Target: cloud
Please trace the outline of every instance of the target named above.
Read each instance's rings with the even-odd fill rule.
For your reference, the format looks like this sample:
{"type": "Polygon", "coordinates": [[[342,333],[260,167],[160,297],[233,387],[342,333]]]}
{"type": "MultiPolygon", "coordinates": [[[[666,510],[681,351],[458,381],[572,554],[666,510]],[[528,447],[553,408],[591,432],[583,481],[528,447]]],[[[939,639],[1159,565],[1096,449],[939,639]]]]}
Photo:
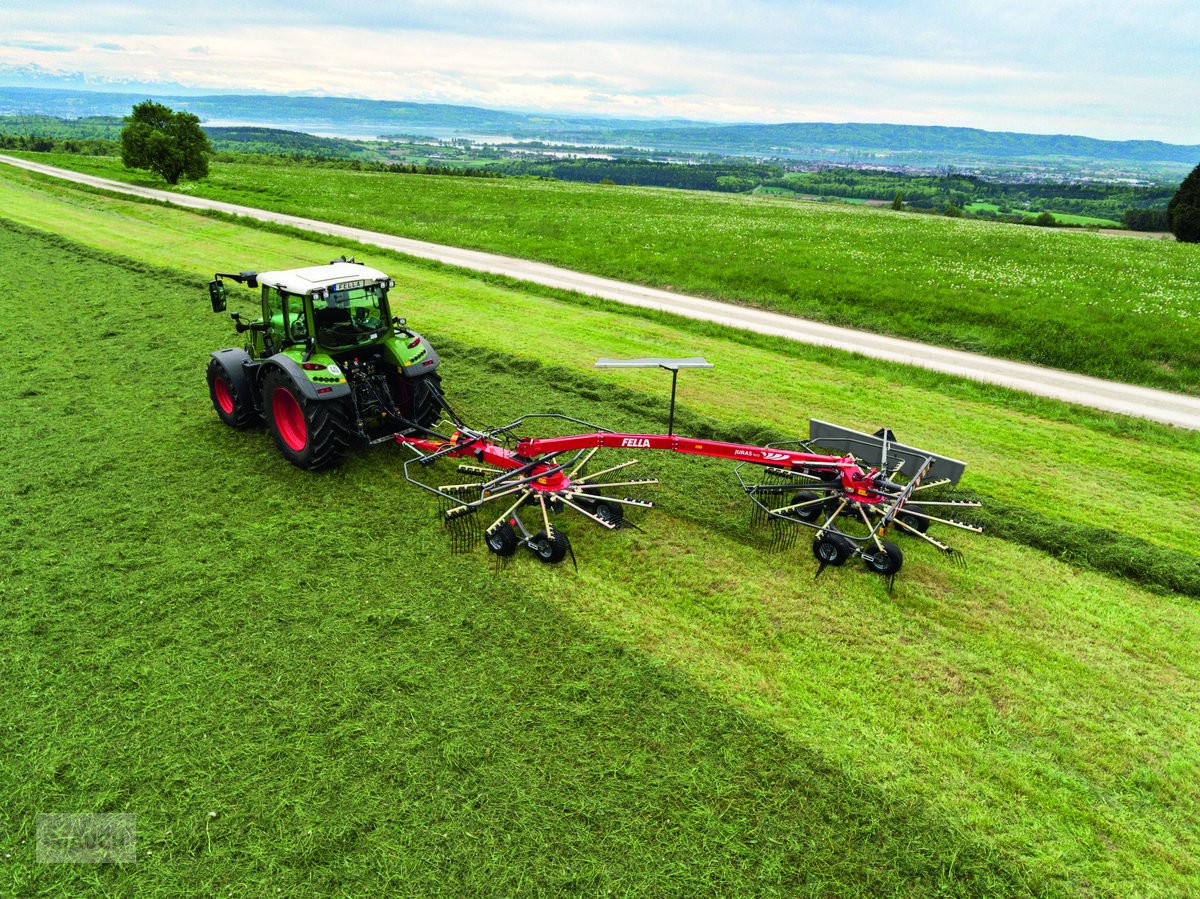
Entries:
{"type": "Polygon", "coordinates": [[[619,115],[656,115],[726,121],[875,121],[1071,133],[1117,138],[1154,138],[1200,144],[1200,123],[1188,111],[1200,107],[1200,5],[1183,0],[1043,0],[1039,3],[997,4],[992,0],[694,0],[690,3],[601,0],[546,4],[538,0],[434,0],[343,4],[332,23],[327,0],[264,0],[255,4],[225,0],[172,8],[168,16],[146,3],[75,0],[69,6],[30,0],[8,0],[0,12],[0,63],[35,64],[50,47],[78,43],[71,62],[79,70],[128,80],[177,82],[216,91],[259,90],[476,104],[502,108],[619,115]]]}
{"type": "Polygon", "coordinates": [[[0,42],[0,47],[9,47],[51,53],[69,53],[77,49],[76,45],[59,44],[36,40],[6,40],[0,42]]]}

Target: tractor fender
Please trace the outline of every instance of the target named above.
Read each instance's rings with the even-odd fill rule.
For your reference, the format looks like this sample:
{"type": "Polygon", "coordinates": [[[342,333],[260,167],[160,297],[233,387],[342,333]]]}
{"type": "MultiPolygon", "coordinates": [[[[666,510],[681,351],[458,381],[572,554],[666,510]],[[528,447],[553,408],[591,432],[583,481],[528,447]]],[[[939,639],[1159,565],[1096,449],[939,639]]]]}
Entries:
{"type": "Polygon", "coordinates": [[[318,393],[318,386],[311,382],[297,362],[282,352],[270,357],[263,362],[260,374],[260,382],[270,367],[278,368],[288,376],[299,393],[306,399],[322,402],[342,398],[350,395],[351,389],[348,383],[328,385],[320,385],[322,389],[331,388],[326,392],[318,393]]]}
{"type": "MultiPolygon", "coordinates": [[[[402,366],[403,374],[408,378],[416,378],[435,372],[439,366],[440,359],[437,353],[428,340],[422,337],[422,343],[426,350],[426,354],[421,356],[414,364],[402,366]]],[[[414,338],[422,336],[415,332],[410,332],[414,338]]]]}
{"type": "Polygon", "coordinates": [[[251,398],[252,403],[256,408],[258,404],[258,392],[255,385],[251,384],[251,375],[247,372],[246,363],[252,362],[251,358],[242,348],[228,348],[211,352],[210,356],[217,362],[228,377],[235,391],[239,396],[251,398]]]}

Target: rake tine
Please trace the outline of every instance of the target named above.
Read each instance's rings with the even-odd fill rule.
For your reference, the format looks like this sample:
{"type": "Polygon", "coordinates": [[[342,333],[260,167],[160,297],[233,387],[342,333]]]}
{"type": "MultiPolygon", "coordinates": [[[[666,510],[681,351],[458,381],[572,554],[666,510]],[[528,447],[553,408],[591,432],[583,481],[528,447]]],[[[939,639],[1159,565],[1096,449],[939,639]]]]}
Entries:
{"type": "Polygon", "coordinates": [[[478,521],[474,518],[475,508],[468,506],[461,506],[448,510],[443,517],[443,525],[450,537],[451,553],[460,554],[471,550],[478,537],[478,521]]]}
{"type": "Polygon", "coordinates": [[[643,479],[621,482],[606,482],[601,484],[589,485],[592,488],[606,488],[651,485],[655,485],[660,483],[658,478],[643,479]]]}
{"type": "Polygon", "coordinates": [[[774,509],[768,510],[770,515],[774,516],[807,506],[827,502],[828,497],[819,497],[816,499],[810,500],[774,509]]]}
{"type": "Polygon", "coordinates": [[[581,471],[590,460],[598,451],[600,447],[594,447],[588,451],[583,458],[571,471],[567,473],[567,478],[573,478],[577,472],[581,471]]]}
{"type": "Polygon", "coordinates": [[[920,501],[920,507],[939,506],[965,507],[976,508],[982,507],[982,503],[975,501],[957,500],[951,501],[920,501]]]}
{"type": "Polygon", "coordinates": [[[650,501],[635,500],[629,497],[620,498],[595,494],[590,494],[579,491],[574,491],[570,493],[563,495],[562,499],[571,498],[579,498],[602,499],[606,502],[611,502],[623,505],[633,506],[641,508],[654,508],[654,503],[650,501]]]}
{"type": "Polygon", "coordinates": [[[573,503],[565,496],[561,497],[564,504],[583,515],[608,529],[613,530],[618,529],[618,524],[607,521],[585,510],[573,503]]]}
{"type": "Polygon", "coordinates": [[[483,466],[477,466],[463,463],[457,467],[458,473],[488,476],[500,474],[500,470],[483,466]]]}
{"type": "Polygon", "coordinates": [[[797,539],[796,529],[788,524],[789,519],[783,518],[775,518],[771,520],[772,533],[768,552],[779,552],[791,550],[795,546],[797,539]]]}
{"type": "Polygon", "coordinates": [[[637,460],[630,460],[604,470],[575,479],[575,483],[586,483],[606,474],[623,469],[632,465],[637,464],[637,460]]]}
{"type": "Polygon", "coordinates": [[[539,494],[538,499],[541,510],[545,528],[546,538],[552,541],[554,539],[555,533],[549,519],[548,511],[544,494],[539,494]]]}
{"type": "Polygon", "coordinates": [[[482,483],[469,483],[465,484],[441,485],[437,489],[444,492],[454,493],[455,492],[464,492],[472,490],[477,490],[482,487],[482,483]]]}
{"type": "Polygon", "coordinates": [[[961,552],[953,548],[909,525],[895,518],[893,524],[909,534],[919,537],[945,553],[952,556],[962,556],[961,552]]]}
{"type": "Polygon", "coordinates": [[[485,534],[490,535],[508,519],[526,499],[528,495],[531,491],[526,490],[516,502],[498,518],[485,530],[485,534]]]}
{"type": "Polygon", "coordinates": [[[862,520],[867,527],[879,551],[883,552],[883,546],[878,535],[879,529],[873,525],[868,518],[866,513],[862,506],[858,504],[857,511],[862,520]]]}
{"type": "Polygon", "coordinates": [[[923,490],[929,489],[946,485],[951,483],[950,478],[947,478],[920,484],[912,489],[913,493],[923,490]]]}
{"type": "Polygon", "coordinates": [[[941,518],[922,513],[912,509],[905,506],[904,513],[930,521],[939,523],[976,533],[983,533],[983,528],[954,520],[941,518]]]}
{"type": "Polygon", "coordinates": [[[835,510],[821,527],[818,532],[818,536],[825,533],[826,530],[830,528],[834,521],[841,513],[847,504],[847,500],[843,499],[836,510],[835,510]]]}

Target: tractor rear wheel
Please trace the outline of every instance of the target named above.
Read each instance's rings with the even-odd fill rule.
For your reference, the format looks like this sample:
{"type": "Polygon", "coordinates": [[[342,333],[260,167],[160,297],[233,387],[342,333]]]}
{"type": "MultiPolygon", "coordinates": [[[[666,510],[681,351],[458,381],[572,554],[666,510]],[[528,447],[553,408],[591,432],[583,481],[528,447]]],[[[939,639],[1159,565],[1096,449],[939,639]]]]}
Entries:
{"type": "Polygon", "coordinates": [[[429,428],[436,424],[442,414],[442,406],[438,398],[441,390],[441,378],[436,372],[427,375],[403,379],[403,388],[407,398],[401,404],[403,414],[411,421],[423,428],[429,428]]]}
{"type": "Polygon", "coordinates": [[[207,369],[207,378],[212,404],[219,417],[226,424],[238,430],[249,428],[260,421],[251,396],[242,394],[221,364],[214,358],[210,358],[207,369]]]}
{"type": "Polygon", "coordinates": [[[341,400],[316,401],[305,398],[296,387],[290,377],[280,369],[272,367],[265,376],[262,389],[263,407],[269,430],[283,456],[295,465],[306,470],[318,470],[333,467],[341,462],[348,447],[346,410],[341,400]]]}

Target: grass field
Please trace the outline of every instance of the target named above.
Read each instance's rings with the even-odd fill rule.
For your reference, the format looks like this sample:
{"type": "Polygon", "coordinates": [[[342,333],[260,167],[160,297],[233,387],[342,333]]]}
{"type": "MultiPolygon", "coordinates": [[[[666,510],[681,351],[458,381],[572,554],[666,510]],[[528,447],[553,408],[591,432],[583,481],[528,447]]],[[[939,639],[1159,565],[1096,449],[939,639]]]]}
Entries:
{"type": "MultiPolygon", "coordinates": [[[[1121,227],[1121,223],[1111,219],[1060,212],[1049,209],[1057,221],[1064,224],[1101,227],[1121,227]]],[[[974,202],[966,205],[964,209],[969,212],[984,211],[994,213],[999,213],[1001,208],[998,204],[987,202],[974,202]]],[[[1033,216],[1044,210],[1037,209],[1035,210],[1015,210],[1029,216],[1033,216]]]]}
{"type": "MultiPolygon", "coordinates": [[[[414,237],[536,259],[622,279],[723,298],[851,326],[1183,392],[1200,392],[1200,324],[1194,299],[1200,292],[1200,255],[1193,246],[1157,241],[1118,241],[1103,236],[856,208],[846,204],[809,204],[779,199],[517,179],[488,180],[323,170],[285,165],[215,165],[210,180],[182,186],[185,192],[414,237]]],[[[160,188],[161,181],[123,170],[116,159],[37,154],[39,159],[160,188]]]]}
{"type": "MultiPolygon", "coordinates": [[[[912,544],[894,595],[862,570],[830,571],[814,584],[806,547],[773,556],[748,532],[725,466],[677,458],[643,460],[666,481],[641,533],[598,534],[572,521],[579,572],[524,560],[496,573],[484,555],[447,555],[432,506],[401,480],[395,453],[360,454],[330,476],[307,476],[279,460],[263,435],[233,433],[215,421],[202,384],[206,351],[233,341],[227,321],[209,314],[202,283],[215,267],[286,267],[336,256],[326,243],[56,187],[0,177],[0,209],[24,225],[0,228],[4,257],[37,259],[53,289],[0,309],[0,346],[7,360],[0,446],[15,459],[0,497],[5,678],[3,742],[12,826],[2,834],[16,894],[343,891],[844,895],[1185,895],[1200,884],[1198,708],[1200,611],[1192,600],[1054,559],[1012,540],[966,537],[967,569],[912,544]],[[138,813],[139,863],[133,867],[39,866],[31,861],[34,814],[87,809],[138,813]],[[44,350],[61,338],[62,296],[73,298],[90,351],[65,359],[44,350]]],[[[1194,566],[1199,552],[1185,479],[1161,476],[1195,464],[1196,436],[1030,400],[1013,410],[1005,392],[649,315],[546,292],[536,294],[376,252],[370,260],[396,275],[403,314],[442,346],[447,386],[470,418],[497,422],[523,411],[556,409],[633,430],[661,425],[664,383],[652,373],[597,374],[586,367],[598,354],[705,353],[720,367],[682,383],[685,427],[744,433],[797,429],[808,414],[870,428],[887,423],[904,437],[969,460],[968,484],[1030,513],[1144,539],[1143,549],[1194,566]]]]}

